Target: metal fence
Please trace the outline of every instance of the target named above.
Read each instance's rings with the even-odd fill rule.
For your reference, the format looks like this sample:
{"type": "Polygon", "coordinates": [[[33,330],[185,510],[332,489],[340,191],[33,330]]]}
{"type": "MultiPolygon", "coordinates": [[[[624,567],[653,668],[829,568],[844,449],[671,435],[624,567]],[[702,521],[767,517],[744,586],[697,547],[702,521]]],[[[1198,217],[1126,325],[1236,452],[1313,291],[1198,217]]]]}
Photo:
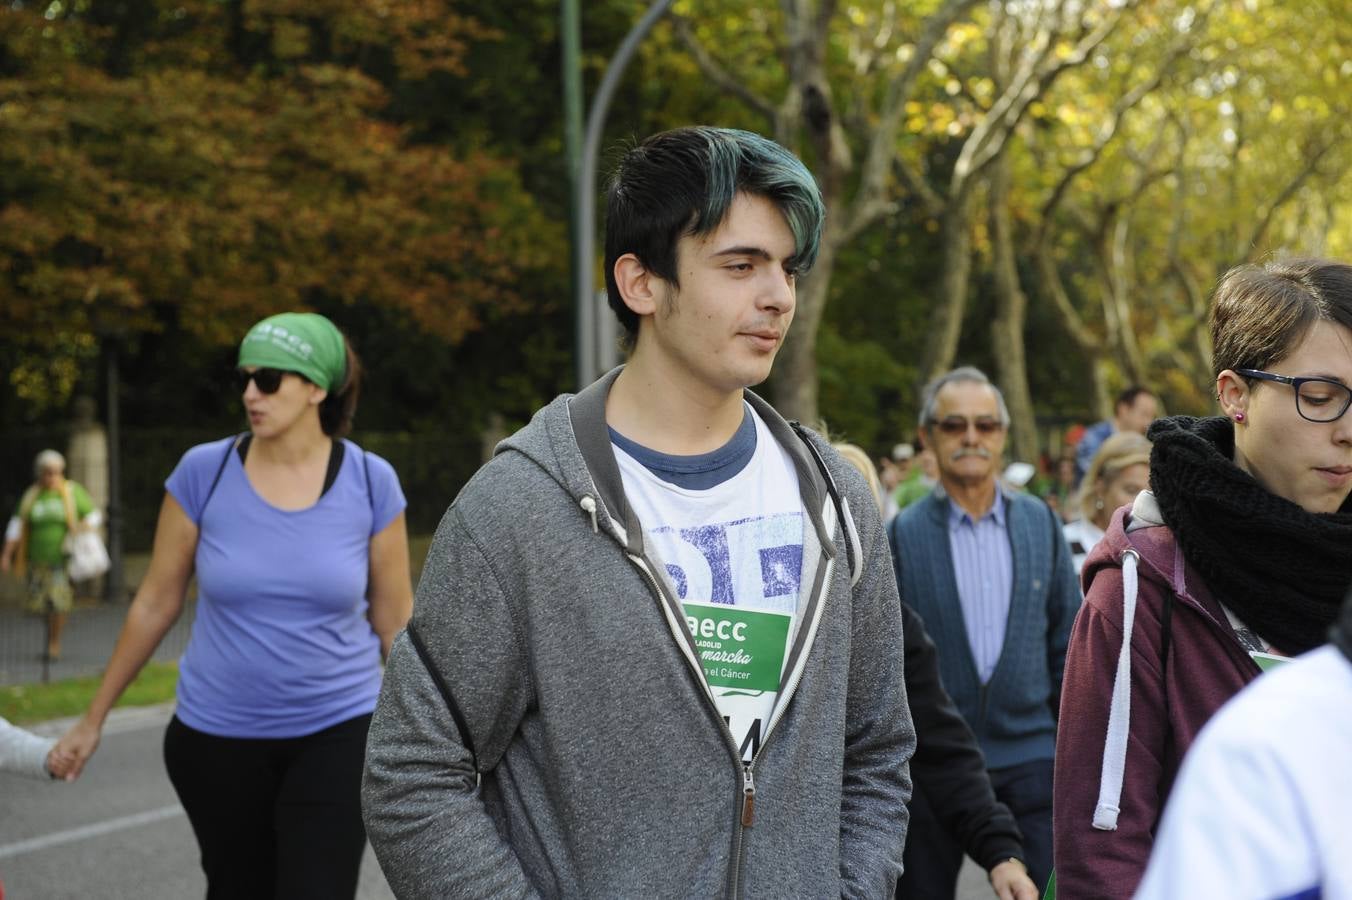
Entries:
{"type": "MultiPolygon", "coordinates": [[[[459,490],[481,463],[481,438],[476,432],[450,429],[440,434],[365,432],[353,436],[360,446],[387,459],[398,473],[408,504],[407,517],[409,534],[430,534],[459,490]]],[[[183,453],[191,446],[226,436],[218,429],[152,428],[124,428],[122,438],[121,490],[124,549],[128,552],[149,551],[153,538],[155,523],[163,496],[163,484],[183,453]]],[[[64,451],[69,439],[69,428],[6,428],[4,441],[0,441],[0,510],[6,520],[32,479],[32,460],[39,451],[49,446],[64,451]]]]}
{"type": "MultiPolygon", "coordinates": [[[[47,637],[45,616],[25,613],[20,603],[7,602],[0,606],[0,686],[38,683],[100,674],[107,664],[128,608],[127,603],[106,603],[90,600],[79,602],[69,615],[64,631],[60,658],[52,661],[46,658],[47,637]]],[[[195,602],[185,604],[183,613],[158,647],[153,658],[158,661],[173,661],[179,658],[186,646],[195,612],[195,602]]]]}

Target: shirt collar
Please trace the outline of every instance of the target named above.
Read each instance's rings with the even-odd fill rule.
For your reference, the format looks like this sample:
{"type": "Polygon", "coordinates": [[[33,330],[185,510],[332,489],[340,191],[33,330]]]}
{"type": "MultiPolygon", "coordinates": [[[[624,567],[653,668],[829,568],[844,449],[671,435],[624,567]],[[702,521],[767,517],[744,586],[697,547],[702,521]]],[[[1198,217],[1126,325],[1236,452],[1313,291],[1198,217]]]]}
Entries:
{"type": "Polygon", "coordinates": [[[975,519],[954,501],[951,497],[947,498],[948,506],[948,523],[951,530],[964,522],[968,522],[974,525],[980,521],[989,518],[993,520],[995,524],[1003,528],[1005,525],[1006,507],[1003,488],[997,481],[993,504],[985,513],[975,519]]]}

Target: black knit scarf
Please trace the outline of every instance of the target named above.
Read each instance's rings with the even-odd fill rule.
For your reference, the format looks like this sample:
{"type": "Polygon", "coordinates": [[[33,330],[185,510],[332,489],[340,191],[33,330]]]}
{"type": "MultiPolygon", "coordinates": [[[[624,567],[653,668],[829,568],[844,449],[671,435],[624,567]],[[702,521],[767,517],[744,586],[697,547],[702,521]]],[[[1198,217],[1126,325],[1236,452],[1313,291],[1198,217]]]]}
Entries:
{"type": "Polygon", "coordinates": [[[1181,416],[1157,420],[1148,431],[1153,445],[1149,480],[1165,523],[1171,528],[1188,562],[1200,574],[1217,599],[1278,650],[1295,655],[1325,643],[1352,581],[1352,496],[1336,514],[1314,514],[1260,486],[1253,477],[1234,464],[1233,423],[1222,417],[1201,419],[1181,416]]]}

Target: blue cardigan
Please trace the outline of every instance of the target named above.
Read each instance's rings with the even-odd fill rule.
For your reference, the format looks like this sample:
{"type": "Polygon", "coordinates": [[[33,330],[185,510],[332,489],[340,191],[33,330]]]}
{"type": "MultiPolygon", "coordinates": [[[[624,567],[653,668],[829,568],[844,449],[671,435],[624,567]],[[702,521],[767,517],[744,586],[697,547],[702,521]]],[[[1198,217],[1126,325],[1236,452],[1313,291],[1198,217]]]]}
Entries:
{"type": "Polygon", "coordinates": [[[918,612],[938,649],[939,669],[944,684],[978,738],[990,769],[1053,758],[1061,679],[1071,626],[1083,598],[1057,516],[1040,500],[1022,493],[1006,492],[1007,524],[1013,559],[1013,589],[1004,645],[990,681],[983,685],[978,676],[958,598],[948,533],[949,498],[940,490],[900,512],[887,527],[901,599],[918,612]]]}

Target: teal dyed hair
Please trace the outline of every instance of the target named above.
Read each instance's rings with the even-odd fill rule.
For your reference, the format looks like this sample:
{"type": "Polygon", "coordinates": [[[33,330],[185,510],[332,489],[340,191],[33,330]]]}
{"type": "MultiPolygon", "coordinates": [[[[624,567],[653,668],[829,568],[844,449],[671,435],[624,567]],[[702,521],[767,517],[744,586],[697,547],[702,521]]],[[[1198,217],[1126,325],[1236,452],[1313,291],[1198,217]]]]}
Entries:
{"type": "Polygon", "coordinates": [[[775,203],[787,220],[795,239],[794,265],[801,272],[807,271],[814,263],[819,250],[825,212],[819,189],[812,174],[798,158],[776,142],[751,132],[732,129],[708,128],[699,130],[707,133],[709,159],[707,193],[703,207],[692,224],[689,233],[702,236],[715,230],[724,219],[736,194],[742,192],[763,196],[775,203]]]}
{"type": "Polygon", "coordinates": [[[765,197],[780,210],[794,235],[795,253],[787,263],[800,274],[811,269],[819,250],[825,213],[820,191],[810,171],[797,157],[777,143],[753,132],[697,125],[661,133],[648,138],[625,153],[612,178],[608,189],[605,254],[608,301],[625,329],[627,343],[636,338],[639,318],[622,301],[614,276],[615,261],[632,252],[649,271],[678,286],[677,243],[682,236],[704,236],[719,228],[739,192],[765,197]]]}

